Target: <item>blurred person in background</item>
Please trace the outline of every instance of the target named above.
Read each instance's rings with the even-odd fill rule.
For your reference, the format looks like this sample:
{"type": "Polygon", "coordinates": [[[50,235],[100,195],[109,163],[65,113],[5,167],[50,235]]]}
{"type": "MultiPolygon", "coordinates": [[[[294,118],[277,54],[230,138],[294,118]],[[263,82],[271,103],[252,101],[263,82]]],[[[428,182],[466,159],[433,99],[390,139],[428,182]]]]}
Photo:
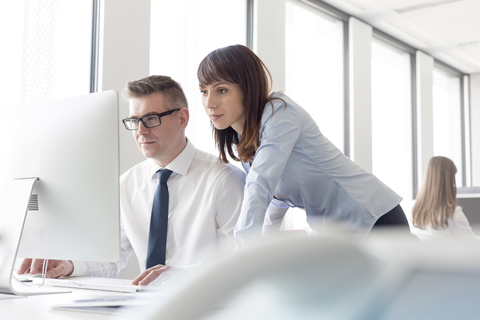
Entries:
{"type": "Polygon", "coordinates": [[[455,181],[455,175],[457,171],[455,164],[449,158],[438,156],[430,159],[425,177],[421,188],[418,194],[412,210],[411,230],[421,241],[428,241],[438,239],[455,239],[459,240],[470,239],[476,240],[476,237],[461,207],[457,206],[456,197],[457,189],[455,181]]]}

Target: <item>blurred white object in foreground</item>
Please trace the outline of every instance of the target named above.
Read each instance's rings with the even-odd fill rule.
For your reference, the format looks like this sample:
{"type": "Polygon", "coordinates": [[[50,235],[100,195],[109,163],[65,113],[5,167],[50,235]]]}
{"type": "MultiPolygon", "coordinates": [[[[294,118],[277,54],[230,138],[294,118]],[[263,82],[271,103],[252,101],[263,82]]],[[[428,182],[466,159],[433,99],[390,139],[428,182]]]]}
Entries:
{"type": "Polygon", "coordinates": [[[195,319],[277,319],[337,319],[480,319],[480,304],[476,301],[480,295],[480,247],[477,242],[463,243],[443,242],[438,244],[422,243],[413,237],[407,238],[397,235],[395,229],[385,228],[384,232],[376,232],[363,241],[354,239],[334,230],[332,234],[276,237],[234,254],[213,264],[195,277],[184,286],[161,302],[161,306],[151,306],[144,315],[144,319],[180,320],[195,319]]]}

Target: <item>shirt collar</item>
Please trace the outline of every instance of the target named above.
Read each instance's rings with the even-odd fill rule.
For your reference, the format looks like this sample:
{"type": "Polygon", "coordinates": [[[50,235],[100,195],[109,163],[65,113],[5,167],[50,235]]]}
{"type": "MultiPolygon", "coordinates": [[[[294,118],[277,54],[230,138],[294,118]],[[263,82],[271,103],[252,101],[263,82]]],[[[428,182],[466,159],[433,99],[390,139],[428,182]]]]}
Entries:
{"type": "Polygon", "coordinates": [[[194,158],[195,154],[195,148],[191,142],[187,138],[187,144],[183,151],[164,168],[159,165],[152,159],[148,159],[150,163],[152,177],[155,177],[157,171],[160,170],[166,169],[170,170],[175,173],[182,175],[186,174],[194,158]]]}

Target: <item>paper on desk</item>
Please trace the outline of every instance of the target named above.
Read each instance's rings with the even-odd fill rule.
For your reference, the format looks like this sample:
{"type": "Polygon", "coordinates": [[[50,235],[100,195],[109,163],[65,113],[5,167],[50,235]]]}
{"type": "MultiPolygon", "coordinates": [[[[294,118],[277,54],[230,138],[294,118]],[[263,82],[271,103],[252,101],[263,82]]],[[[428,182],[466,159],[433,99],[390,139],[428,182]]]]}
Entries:
{"type": "Polygon", "coordinates": [[[86,307],[113,306],[128,306],[143,305],[151,303],[153,299],[158,299],[159,292],[142,292],[144,293],[130,294],[123,294],[101,295],[92,295],[84,296],[80,298],[75,298],[65,302],[58,304],[54,305],[53,308],[86,307]]]}
{"type": "Polygon", "coordinates": [[[158,305],[162,300],[159,292],[141,292],[143,293],[127,294],[129,293],[106,295],[95,295],[83,296],[80,298],[75,298],[52,306],[53,309],[66,311],[85,312],[91,313],[114,314],[137,316],[143,310],[142,306],[146,306],[154,304],[158,305]]]}

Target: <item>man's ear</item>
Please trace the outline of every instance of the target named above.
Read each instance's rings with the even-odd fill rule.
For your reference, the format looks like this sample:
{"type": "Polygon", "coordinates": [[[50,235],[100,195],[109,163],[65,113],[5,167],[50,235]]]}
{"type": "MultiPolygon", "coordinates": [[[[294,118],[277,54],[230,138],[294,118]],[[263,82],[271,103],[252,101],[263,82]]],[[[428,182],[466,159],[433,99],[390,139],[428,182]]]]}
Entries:
{"type": "Polygon", "coordinates": [[[181,108],[178,112],[178,116],[180,120],[180,125],[182,129],[186,129],[187,126],[189,121],[189,110],[186,108],[181,108]]]}

